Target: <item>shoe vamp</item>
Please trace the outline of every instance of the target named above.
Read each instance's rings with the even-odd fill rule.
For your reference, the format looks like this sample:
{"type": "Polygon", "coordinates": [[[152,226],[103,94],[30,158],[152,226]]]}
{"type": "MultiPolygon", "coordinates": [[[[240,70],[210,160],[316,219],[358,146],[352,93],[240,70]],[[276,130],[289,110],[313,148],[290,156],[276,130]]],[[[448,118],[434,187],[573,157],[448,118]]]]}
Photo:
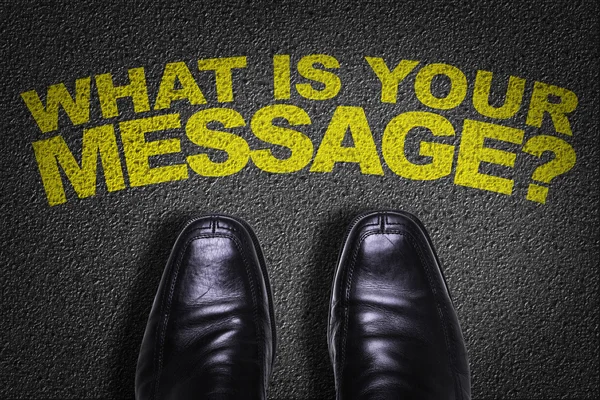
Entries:
{"type": "Polygon", "coordinates": [[[435,398],[435,393],[444,388],[452,387],[451,367],[446,342],[446,329],[438,305],[439,298],[433,292],[431,282],[435,277],[432,272],[436,265],[425,265],[429,260],[421,254],[417,244],[410,236],[401,234],[374,234],[365,238],[357,254],[348,294],[348,333],[346,345],[346,376],[351,377],[357,393],[381,393],[387,390],[399,391],[416,398],[435,398]]]}

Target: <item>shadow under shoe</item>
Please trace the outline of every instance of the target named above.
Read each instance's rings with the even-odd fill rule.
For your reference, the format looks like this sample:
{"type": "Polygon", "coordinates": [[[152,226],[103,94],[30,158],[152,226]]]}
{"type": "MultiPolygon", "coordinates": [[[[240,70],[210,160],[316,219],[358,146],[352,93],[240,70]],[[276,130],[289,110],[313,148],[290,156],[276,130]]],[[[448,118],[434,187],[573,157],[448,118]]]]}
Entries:
{"type": "Polygon", "coordinates": [[[172,399],[265,399],[275,353],[275,327],[272,300],[264,258],[254,234],[249,226],[241,220],[221,215],[211,215],[190,221],[178,237],[166,266],[150,313],[141,347],[137,365],[135,391],[137,400],[172,399]]]}
{"type": "Polygon", "coordinates": [[[328,331],[328,343],[333,366],[338,400],[359,399],[442,399],[463,400],[470,399],[470,377],[466,349],[457,317],[432,243],[423,225],[411,214],[395,211],[368,212],[358,217],[350,228],[339,257],[332,290],[328,331]]]}

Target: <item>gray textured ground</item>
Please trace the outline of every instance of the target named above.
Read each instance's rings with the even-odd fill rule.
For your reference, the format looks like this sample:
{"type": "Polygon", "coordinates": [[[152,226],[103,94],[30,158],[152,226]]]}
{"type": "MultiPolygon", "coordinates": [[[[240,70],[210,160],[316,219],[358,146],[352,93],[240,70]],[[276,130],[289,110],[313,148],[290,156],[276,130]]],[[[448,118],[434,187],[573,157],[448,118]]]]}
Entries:
{"type": "MultiPolygon", "coordinates": [[[[190,216],[216,211],[237,215],[253,225],[266,255],[275,297],[279,346],[270,394],[273,399],[333,398],[333,381],[327,353],[326,324],[328,292],[337,253],[347,223],[359,211],[372,208],[394,208],[416,213],[430,230],[454,296],[470,355],[474,399],[513,399],[596,398],[599,394],[598,303],[598,163],[598,26],[596,2],[476,2],[445,6],[432,2],[399,2],[395,5],[279,6],[275,8],[244,4],[117,7],[84,1],[76,5],[1,6],[1,138],[1,269],[0,398],[131,398],[138,347],[157,284],[180,224],[190,216]],[[309,173],[307,168],[294,174],[272,175],[250,165],[238,174],[216,180],[192,174],[187,181],[135,188],[109,194],[101,183],[97,196],[79,201],[69,188],[67,204],[48,207],[30,143],[43,138],[18,94],[34,88],[42,93],[51,84],[107,72],[124,79],[126,69],[144,65],[153,94],[165,63],[245,54],[251,64],[234,87],[236,100],[228,105],[249,119],[257,109],[272,102],[269,70],[272,54],[292,54],[293,59],[312,53],[332,54],[340,61],[343,89],[334,100],[319,102],[304,100],[295,95],[288,103],[303,107],[314,121],[305,131],[317,144],[337,104],[365,107],[377,143],[391,116],[420,107],[409,86],[399,89],[406,100],[395,105],[380,105],[378,84],[362,57],[367,56],[449,63],[462,69],[471,80],[478,68],[528,79],[542,81],[573,90],[580,102],[571,119],[575,135],[567,139],[577,151],[578,163],[569,173],[553,181],[546,206],[525,200],[525,194],[536,159],[520,157],[515,170],[515,195],[507,196],[454,185],[450,177],[431,182],[408,181],[386,169],[384,177],[361,175],[356,165],[338,165],[332,174],[309,173]]],[[[457,124],[465,118],[480,119],[467,101],[455,110],[438,112],[457,124]]],[[[82,127],[59,130],[73,149],[79,149],[82,127]]],[[[181,113],[183,122],[198,108],[179,103],[172,111],[181,113]]],[[[126,103],[121,121],[137,117],[126,103]]],[[[217,107],[214,91],[204,91],[211,107],[217,107]]],[[[528,127],[527,134],[551,131],[548,124],[539,131],[528,127]]],[[[522,112],[514,127],[524,128],[522,112]]],[[[184,145],[183,152],[199,151],[184,145]]],[[[102,123],[97,117],[89,126],[102,123]]]]}

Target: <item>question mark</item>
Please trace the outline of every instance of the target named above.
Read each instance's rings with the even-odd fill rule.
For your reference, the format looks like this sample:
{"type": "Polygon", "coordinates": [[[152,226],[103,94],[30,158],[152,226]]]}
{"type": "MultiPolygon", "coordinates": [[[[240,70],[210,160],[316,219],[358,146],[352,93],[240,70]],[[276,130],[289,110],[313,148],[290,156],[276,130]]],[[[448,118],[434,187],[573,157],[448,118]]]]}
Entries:
{"type": "MultiPolygon", "coordinates": [[[[576,155],[573,147],[563,140],[554,136],[541,135],[533,137],[527,141],[522,150],[527,153],[540,158],[545,151],[552,151],[555,155],[554,159],[536,168],[532,176],[532,180],[548,184],[556,177],[569,171],[575,165],[576,155]]],[[[531,182],[528,189],[527,196],[527,200],[545,204],[549,188],[531,182]]]]}

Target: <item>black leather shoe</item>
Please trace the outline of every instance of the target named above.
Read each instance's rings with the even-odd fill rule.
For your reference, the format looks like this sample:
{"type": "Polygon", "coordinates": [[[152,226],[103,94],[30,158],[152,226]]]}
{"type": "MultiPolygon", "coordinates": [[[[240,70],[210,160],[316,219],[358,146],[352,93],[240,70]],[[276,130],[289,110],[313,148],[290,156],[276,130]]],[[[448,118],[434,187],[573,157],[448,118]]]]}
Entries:
{"type": "Polygon", "coordinates": [[[151,311],[142,343],[138,360],[135,385],[136,399],[143,400],[171,399],[175,400],[198,399],[265,399],[275,353],[275,327],[272,299],[264,259],[255,236],[250,227],[242,221],[226,216],[215,215],[198,218],[189,222],[178,237],[166,266],[151,311]]]}
{"type": "Polygon", "coordinates": [[[470,377],[466,350],[459,324],[435,251],[426,230],[417,218],[407,213],[395,211],[368,212],[356,218],[351,226],[339,257],[332,290],[328,331],[328,343],[333,366],[338,400],[359,399],[408,399],[463,400],[470,399],[470,377]]]}

